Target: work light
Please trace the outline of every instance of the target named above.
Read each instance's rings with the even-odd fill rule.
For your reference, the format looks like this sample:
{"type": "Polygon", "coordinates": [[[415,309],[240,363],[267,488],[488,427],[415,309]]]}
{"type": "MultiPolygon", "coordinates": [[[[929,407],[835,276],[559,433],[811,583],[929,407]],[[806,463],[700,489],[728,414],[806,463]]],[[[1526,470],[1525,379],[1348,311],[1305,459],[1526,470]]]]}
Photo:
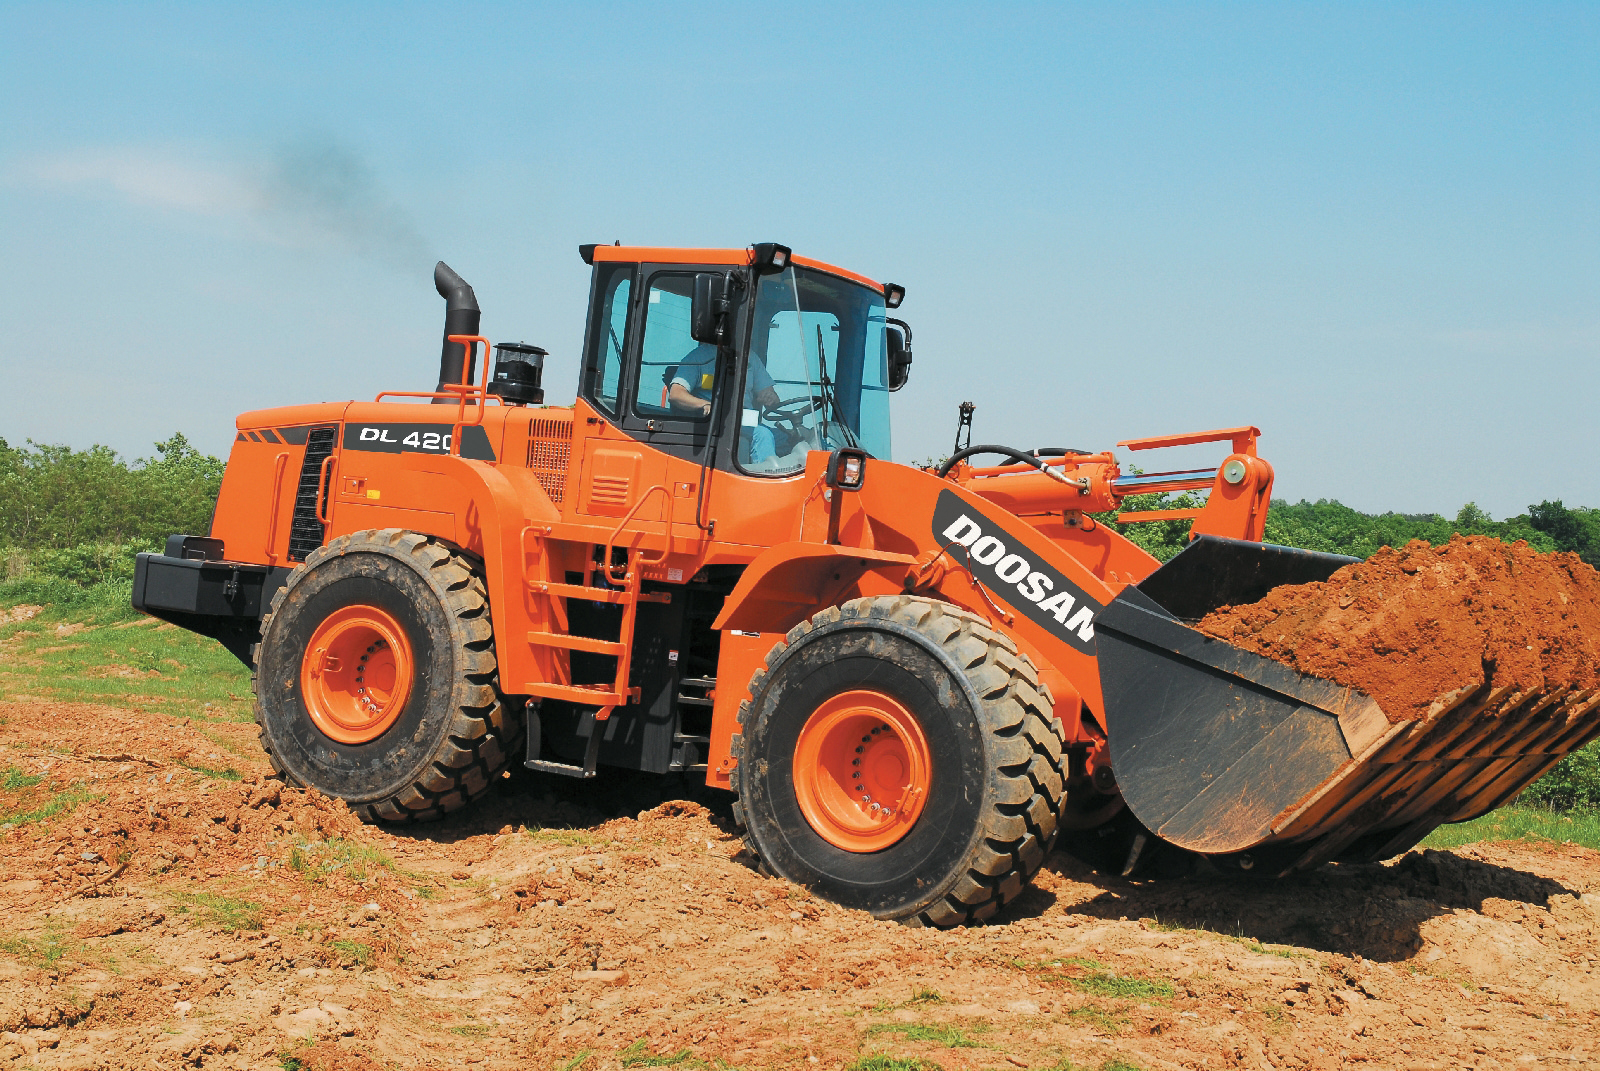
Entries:
{"type": "Polygon", "coordinates": [[[759,275],[777,274],[789,267],[792,251],[789,247],[775,243],[757,243],[752,247],[753,253],[752,263],[759,275]]]}
{"type": "Polygon", "coordinates": [[[838,448],[830,457],[827,480],[828,486],[850,491],[860,490],[864,482],[864,469],[867,458],[865,451],[854,448],[838,448]]]}

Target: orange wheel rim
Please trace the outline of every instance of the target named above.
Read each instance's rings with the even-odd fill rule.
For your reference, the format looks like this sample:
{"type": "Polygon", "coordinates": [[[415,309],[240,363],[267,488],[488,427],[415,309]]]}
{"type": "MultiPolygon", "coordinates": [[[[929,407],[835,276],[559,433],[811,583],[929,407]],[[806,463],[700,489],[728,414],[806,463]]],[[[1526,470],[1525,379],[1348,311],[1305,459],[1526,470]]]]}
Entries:
{"type": "Polygon", "coordinates": [[[364,744],[377,738],[395,723],[407,700],[414,675],[414,662],[407,635],[392,615],[374,606],[359,604],[336,610],[317,627],[303,655],[300,678],[302,696],[313,723],[328,737],[343,744],[364,744]]]}
{"type": "Polygon", "coordinates": [[[841,693],[820,705],[801,729],[795,748],[793,781],[800,809],[813,830],[831,845],[852,852],[874,852],[891,846],[908,834],[925,807],[933,768],[926,738],[917,720],[901,703],[877,691],[861,689],[841,693]]]}

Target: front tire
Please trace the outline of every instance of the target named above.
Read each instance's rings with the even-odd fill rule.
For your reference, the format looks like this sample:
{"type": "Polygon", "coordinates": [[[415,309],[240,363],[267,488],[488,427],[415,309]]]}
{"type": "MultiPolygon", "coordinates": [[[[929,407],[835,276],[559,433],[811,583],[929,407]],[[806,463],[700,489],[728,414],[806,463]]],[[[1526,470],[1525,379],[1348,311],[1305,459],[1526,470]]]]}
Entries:
{"type": "Polygon", "coordinates": [[[389,529],[340,536],[312,553],[279,591],[262,623],[254,686],[261,741],[275,770],[286,781],[344,799],[365,822],[437,819],[483,793],[512,756],[521,728],[499,697],[488,601],[482,580],[459,552],[418,533],[389,529]]]}
{"type": "Polygon", "coordinates": [[[947,926],[985,919],[1022,892],[1053,844],[1063,785],[1063,742],[1033,666],[1010,639],[976,616],[946,603],[909,596],[862,598],[823,611],[789,632],[751,683],[752,699],[741,706],[735,815],[746,826],[747,844],[766,869],[842,905],[913,924],[947,926]]]}

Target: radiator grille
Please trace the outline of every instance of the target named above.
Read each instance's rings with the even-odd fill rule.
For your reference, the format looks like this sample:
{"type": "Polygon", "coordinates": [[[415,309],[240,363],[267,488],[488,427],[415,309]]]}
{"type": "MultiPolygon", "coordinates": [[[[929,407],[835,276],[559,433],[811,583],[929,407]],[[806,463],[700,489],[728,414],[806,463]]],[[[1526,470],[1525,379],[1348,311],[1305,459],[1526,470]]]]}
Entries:
{"type": "Polygon", "coordinates": [[[569,466],[572,425],[570,420],[539,418],[531,421],[526,465],[534,475],[553,503],[558,505],[562,504],[569,466]]]}
{"type": "MultiPolygon", "coordinates": [[[[332,452],[336,436],[335,427],[318,427],[309,432],[295,500],[289,539],[288,557],[290,561],[301,562],[324,542],[326,528],[317,518],[318,509],[317,492],[323,463],[332,452]]],[[[322,508],[326,512],[329,488],[324,489],[322,508]]]]}

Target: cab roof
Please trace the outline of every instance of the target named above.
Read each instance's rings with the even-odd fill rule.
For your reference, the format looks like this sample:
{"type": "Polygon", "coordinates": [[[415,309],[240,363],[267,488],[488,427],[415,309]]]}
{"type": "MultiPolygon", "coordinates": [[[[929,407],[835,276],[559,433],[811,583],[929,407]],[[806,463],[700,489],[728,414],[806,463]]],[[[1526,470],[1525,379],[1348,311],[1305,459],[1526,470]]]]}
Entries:
{"type": "MultiPolygon", "coordinates": [[[[594,245],[590,256],[584,258],[591,263],[610,262],[674,264],[721,264],[744,266],[750,263],[753,255],[750,249],[719,249],[623,246],[619,245],[594,245]]],[[[804,256],[795,254],[790,256],[792,263],[838,276],[867,286],[881,293],[884,289],[883,285],[864,275],[804,256]]]]}

